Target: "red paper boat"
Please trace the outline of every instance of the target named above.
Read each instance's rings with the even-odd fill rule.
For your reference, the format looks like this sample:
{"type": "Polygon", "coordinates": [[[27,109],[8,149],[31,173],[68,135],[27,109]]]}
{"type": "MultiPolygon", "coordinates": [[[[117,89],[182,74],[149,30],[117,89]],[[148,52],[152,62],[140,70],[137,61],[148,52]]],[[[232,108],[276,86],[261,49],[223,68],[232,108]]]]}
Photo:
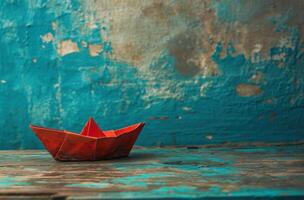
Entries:
{"type": "Polygon", "coordinates": [[[109,159],[128,156],[136,140],[144,125],[144,123],[139,123],[116,130],[102,131],[98,126],[94,120],[90,118],[83,129],[80,134],[75,133],[63,130],[58,130],[36,126],[31,124],[30,127],[56,161],[92,161],[105,159],[109,159]]]}

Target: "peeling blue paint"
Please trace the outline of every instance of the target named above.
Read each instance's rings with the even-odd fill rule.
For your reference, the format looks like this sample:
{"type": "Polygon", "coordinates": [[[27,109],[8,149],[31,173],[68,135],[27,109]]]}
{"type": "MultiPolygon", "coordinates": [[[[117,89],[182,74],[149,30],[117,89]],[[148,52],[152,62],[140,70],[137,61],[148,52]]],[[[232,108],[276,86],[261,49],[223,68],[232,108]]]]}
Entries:
{"type": "MultiPolygon", "coordinates": [[[[284,33],[287,42],[280,44],[272,44],[265,58],[258,52],[253,56],[237,51],[237,46],[243,41],[216,41],[217,46],[210,58],[218,68],[219,74],[212,76],[204,76],[200,74],[193,76],[185,76],[176,69],[178,59],[164,48],[158,57],[154,59],[146,67],[138,66],[124,60],[116,59],[111,38],[111,23],[97,21],[94,29],[86,26],[86,17],[91,16],[95,17],[96,13],[87,13],[85,1],[44,1],[33,0],[25,1],[9,0],[0,2],[1,19],[0,32],[1,36],[0,41],[1,50],[0,57],[0,115],[1,119],[0,124],[0,149],[20,149],[43,148],[28,127],[29,123],[79,132],[89,116],[93,116],[104,129],[117,128],[140,121],[146,121],[147,125],[138,141],[138,145],[160,145],[203,144],[229,142],[258,141],[295,141],[303,139],[304,117],[303,113],[304,95],[304,82],[300,75],[304,73],[302,66],[304,62],[302,33],[298,24],[300,19],[295,20],[297,4],[276,16],[266,16],[267,10],[274,2],[259,1],[243,3],[243,1],[212,1],[210,8],[214,10],[217,23],[231,26],[237,21],[246,26],[257,26],[256,16],[265,16],[262,23],[275,26],[275,33],[284,33]],[[263,91],[258,95],[248,97],[238,96],[235,87],[241,83],[254,84],[263,91]],[[60,42],[69,39],[76,43],[80,51],[61,56],[56,52],[60,42]],[[96,57],[90,56],[87,44],[101,44],[104,50],[96,57]],[[258,71],[263,74],[263,79],[259,84],[250,78],[258,71]],[[50,32],[54,37],[53,41],[46,43],[40,37],[50,32]],[[207,89],[201,93],[201,87],[204,83],[208,85],[207,89]],[[144,69],[149,73],[148,77],[142,75],[144,69]],[[169,85],[164,86],[166,80],[172,81],[169,85]],[[108,33],[110,40],[103,39],[108,33]],[[51,24],[56,24],[55,29],[51,24]],[[151,94],[156,91],[157,95],[151,94]]],[[[184,17],[181,10],[181,14],[171,19],[176,26],[186,20],[190,20],[189,33],[196,32],[199,25],[191,26],[200,23],[196,16],[184,17]]]]}

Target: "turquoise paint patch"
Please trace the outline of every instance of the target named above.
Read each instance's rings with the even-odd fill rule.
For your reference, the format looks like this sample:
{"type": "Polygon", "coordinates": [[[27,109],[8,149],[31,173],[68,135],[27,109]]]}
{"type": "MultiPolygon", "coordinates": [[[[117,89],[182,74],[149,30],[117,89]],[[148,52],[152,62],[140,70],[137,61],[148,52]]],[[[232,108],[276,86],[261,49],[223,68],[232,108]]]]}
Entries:
{"type": "Polygon", "coordinates": [[[263,8],[267,7],[270,4],[267,5],[267,2],[262,0],[251,1],[233,0],[213,0],[211,6],[216,12],[218,18],[224,22],[229,23],[237,21],[244,23],[248,22],[253,19],[262,12],[263,12],[263,8]]]}
{"type": "Polygon", "coordinates": [[[252,196],[261,197],[265,196],[270,197],[286,196],[287,199],[288,197],[289,196],[297,196],[301,197],[303,195],[303,191],[301,189],[289,188],[281,189],[267,188],[269,187],[261,188],[253,188],[248,187],[248,188],[241,187],[239,191],[235,191],[231,192],[231,195],[240,196],[240,197],[245,196],[252,196]]]}
{"type": "Polygon", "coordinates": [[[158,189],[154,190],[153,191],[153,192],[158,193],[166,194],[170,196],[171,197],[190,197],[190,196],[195,197],[198,192],[197,188],[196,187],[180,185],[180,186],[162,187],[158,189]]]}
{"type": "Polygon", "coordinates": [[[133,187],[147,187],[148,185],[152,185],[154,181],[149,182],[149,180],[154,179],[158,179],[160,180],[155,182],[159,183],[157,184],[161,183],[161,179],[163,179],[171,176],[175,174],[169,173],[165,173],[162,172],[158,173],[148,173],[131,176],[121,178],[117,178],[112,181],[113,184],[122,184],[129,187],[135,186],[133,187]]]}
{"type": "Polygon", "coordinates": [[[200,174],[201,172],[205,177],[212,176],[221,176],[228,175],[226,176],[237,174],[238,172],[236,168],[232,167],[214,167],[210,168],[206,167],[200,170],[200,174]]]}
{"type": "Polygon", "coordinates": [[[96,183],[92,182],[87,182],[89,183],[78,183],[70,184],[66,184],[65,187],[78,187],[93,188],[106,188],[110,186],[112,184],[100,182],[96,183]]]}
{"type": "MultiPolygon", "coordinates": [[[[199,191],[194,187],[181,185],[182,186],[163,187],[154,190],[137,192],[137,191],[122,192],[108,193],[106,194],[108,198],[148,198],[146,197],[153,198],[192,198],[202,196],[202,193],[199,191]]],[[[102,194],[98,197],[106,197],[105,194],[102,194]]]]}
{"type": "Polygon", "coordinates": [[[0,187],[7,188],[5,187],[18,186],[27,186],[32,184],[28,182],[27,182],[22,178],[16,177],[7,176],[3,177],[0,177],[0,187]]]}

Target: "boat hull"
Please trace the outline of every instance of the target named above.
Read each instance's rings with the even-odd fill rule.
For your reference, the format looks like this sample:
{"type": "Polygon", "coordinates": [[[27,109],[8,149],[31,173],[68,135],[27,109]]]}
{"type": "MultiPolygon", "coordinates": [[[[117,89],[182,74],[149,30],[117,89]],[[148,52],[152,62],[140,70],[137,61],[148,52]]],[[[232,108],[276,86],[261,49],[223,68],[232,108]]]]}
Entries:
{"type": "Polygon", "coordinates": [[[144,125],[144,123],[138,123],[127,128],[120,132],[115,136],[111,135],[111,131],[105,132],[108,136],[98,138],[94,137],[86,136],[74,133],[67,131],[52,129],[30,125],[31,128],[36,135],[42,143],[48,152],[52,155],[55,160],[62,161],[94,161],[98,160],[111,159],[128,156],[144,125]]]}

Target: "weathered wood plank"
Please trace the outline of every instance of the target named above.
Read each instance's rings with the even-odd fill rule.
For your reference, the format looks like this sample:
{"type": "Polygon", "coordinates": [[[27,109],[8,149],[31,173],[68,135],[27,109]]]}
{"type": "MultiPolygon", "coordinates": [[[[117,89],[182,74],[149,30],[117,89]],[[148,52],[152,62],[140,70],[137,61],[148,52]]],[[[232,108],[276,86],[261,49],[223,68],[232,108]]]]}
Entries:
{"type": "Polygon", "coordinates": [[[46,151],[0,151],[0,198],[13,199],[20,197],[31,199],[58,199],[113,198],[150,198],[201,197],[224,198],[257,196],[263,198],[278,197],[300,198],[304,197],[304,145],[301,143],[292,145],[262,145],[257,147],[239,146],[220,146],[207,148],[198,146],[190,148],[184,147],[174,148],[170,147],[158,148],[135,148],[129,158],[92,162],[55,162],[46,151]]]}

